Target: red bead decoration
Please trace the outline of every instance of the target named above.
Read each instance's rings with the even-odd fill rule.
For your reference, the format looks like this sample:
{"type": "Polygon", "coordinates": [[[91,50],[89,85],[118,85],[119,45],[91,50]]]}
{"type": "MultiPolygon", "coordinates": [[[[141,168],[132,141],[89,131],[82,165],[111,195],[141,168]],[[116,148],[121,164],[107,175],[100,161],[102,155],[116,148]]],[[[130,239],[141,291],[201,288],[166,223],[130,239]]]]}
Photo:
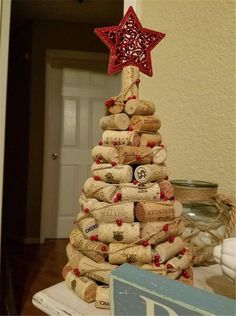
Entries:
{"type": "Polygon", "coordinates": [[[149,244],[150,243],[146,240],[142,240],[144,241],[141,241],[142,246],[147,247],[149,244]]]}
{"type": "Polygon", "coordinates": [[[102,163],[101,162],[99,158],[96,158],[95,162],[98,164],[102,163]]]}
{"type": "Polygon", "coordinates": [[[80,272],[78,268],[74,268],[73,271],[73,272],[78,278],[80,276],[80,272]]]}
{"type": "Polygon", "coordinates": [[[114,203],[118,203],[119,201],[119,200],[116,196],[114,199],[114,203]]]}
{"type": "Polygon", "coordinates": [[[181,255],[184,255],[186,251],[186,249],[184,247],[180,252],[181,255]]]}
{"type": "Polygon", "coordinates": [[[171,243],[174,241],[175,237],[176,236],[171,236],[168,238],[168,242],[171,243]]]}
{"type": "Polygon", "coordinates": [[[182,272],[182,276],[185,276],[183,277],[189,279],[190,278],[190,274],[189,274],[188,270],[184,269],[182,272]]]}
{"type": "Polygon", "coordinates": [[[96,175],[92,177],[94,178],[93,179],[96,181],[97,181],[101,180],[100,176],[96,175]]]}
{"type": "Polygon", "coordinates": [[[140,79],[136,79],[135,83],[138,85],[140,83],[140,79]]]}
{"type": "Polygon", "coordinates": [[[93,241],[95,240],[93,234],[91,237],[90,235],[90,240],[93,241]]]}
{"type": "Polygon", "coordinates": [[[136,155],[135,157],[137,161],[140,161],[142,159],[141,155],[136,155]]]}
{"type": "Polygon", "coordinates": [[[138,184],[138,181],[135,179],[133,179],[132,182],[134,185],[138,184]]]}
{"type": "Polygon", "coordinates": [[[138,98],[134,95],[133,96],[129,96],[126,101],[133,99],[134,99],[138,98]]]}
{"type": "Polygon", "coordinates": [[[103,142],[101,141],[99,141],[99,145],[103,145],[103,142]]]}
{"type": "Polygon", "coordinates": [[[85,213],[89,213],[89,208],[85,208],[84,211],[85,213]]]}
{"type": "Polygon", "coordinates": [[[101,250],[104,252],[108,251],[107,250],[107,247],[106,246],[102,246],[101,250]]]}
{"type": "Polygon", "coordinates": [[[120,192],[119,191],[116,195],[117,199],[120,200],[122,199],[122,193],[120,192]]]}
{"type": "Polygon", "coordinates": [[[94,29],[96,34],[105,44],[110,50],[110,56],[108,70],[108,75],[122,70],[126,66],[132,65],[138,67],[140,71],[152,77],[151,50],[164,38],[165,34],[145,28],[143,28],[139,20],[132,7],[129,8],[125,15],[120,22],[118,26],[114,26],[98,28],[94,29]]]}
{"type": "Polygon", "coordinates": [[[169,230],[169,224],[165,224],[163,227],[163,231],[166,232],[169,230]]]}
{"type": "Polygon", "coordinates": [[[169,180],[169,177],[167,176],[166,175],[165,180],[169,180]]]}
{"type": "Polygon", "coordinates": [[[159,261],[160,259],[160,255],[155,255],[154,258],[155,261],[159,261]]]}
{"type": "Polygon", "coordinates": [[[117,218],[116,223],[118,226],[122,226],[123,222],[122,219],[118,219],[117,218]]]}
{"type": "Polygon", "coordinates": [[[155,147],[156,143],[155,141],[148,141],[147,146],[152,148],[155,147]]]}
{"type": "Polygon", "coordinates": [[[105,106],[108,107],[115,105],[115,100],[111,98],[111,99],[106,100],[105,102],[105,106]]]}
{"type": "Polygon", "coordinates": [[[159,267],[160,266],[160,262],[158,261],[153,262],[155,263],[155,266],[159,267]]]}
{"type": "Polygon", "coordinates": [[[167,265],[167,269],[173,269],[173,266],[172,265],[168,263],[167,265]]]}
{"type": "Polygon", "coordinates": [[[98,241],[99,239],[98,240],[98,235],[94,235],[94,241],[98,241]]]}
{"type": "Polygon", "coordinates": [[[129,126],[128,129],[128,131],[133,131],[133,127],[131,126],[129,126]]]}
{"type": "Polygon", "coordinates": [[[113,167],[117,165],[117,162],[113,161],[111,161],[111,164],[113,167]]]}

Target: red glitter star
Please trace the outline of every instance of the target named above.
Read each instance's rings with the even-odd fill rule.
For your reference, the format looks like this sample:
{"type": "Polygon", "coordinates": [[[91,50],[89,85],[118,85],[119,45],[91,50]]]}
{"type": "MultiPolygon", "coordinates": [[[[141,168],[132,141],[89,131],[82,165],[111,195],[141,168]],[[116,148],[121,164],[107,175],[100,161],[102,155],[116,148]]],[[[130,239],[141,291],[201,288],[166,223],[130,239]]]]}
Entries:
{"type": "Polygon", "coordinates": [[[100,28],[96,28],[95,31],[96,35],[107,45],[110,50],[110,56],[108,70],[108,75],[122,70],[126,66],[132,65],[138,67],[140,71],[152,77],[152,70],[150,51],[164,38],[165,34],[148,29],[143,28],[139,20],[132,7],[129,8],[125,15],[122,19],[118,26],[113,26],[100,28]]]}

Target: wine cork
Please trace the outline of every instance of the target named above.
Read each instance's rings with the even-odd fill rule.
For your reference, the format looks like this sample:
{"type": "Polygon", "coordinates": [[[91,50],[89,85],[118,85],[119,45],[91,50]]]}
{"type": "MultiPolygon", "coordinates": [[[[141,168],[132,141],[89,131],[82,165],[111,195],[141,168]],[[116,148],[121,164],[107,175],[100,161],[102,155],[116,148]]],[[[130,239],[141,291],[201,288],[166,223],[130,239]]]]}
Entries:
{"type": "Polygon", "coordinates": [[[162,221],[143,223],[141,226],[141,238],[148,240],[150,244],[155,245],[156,245],[167,240],[171,236],[176,236],[182,234],[184,229],[183,221],[179,218],[171,221],[162,221]],[[166,232],[163,227],[167,227],[168,225],[168,229],[166,232]]]}
{"type": "Polygon", "coordinates": [[[74,228],[71,233],[70,236],[70,242],[75,248],[83,253],[87,256],[95,261],[100,263],[105,261],[105,252],[107,251],[107,247],[105,244],[98,241],[92,241],[88,239],[85,239],[85,238],[82,233],[78,228],[74,228]]]}
{"type": "Polygon", "coordinates": [[[125,184],[120,184],[120,191],[122,195],[122,201],[137,201],[141,200],[158,201],[160,200],[160,189],[158,183],[149,183],[145,184],[139,183],[140,184],[127,183],[123,183],[125,184]]]}
{"type": "Polygon", "coordinates": [[[68,272],[72,271],[72,267],[70,266],[69,262],[63,267],[62,272],[62,276],[64,280],[68,272]]]}
{"type": "Polygon", "coordinates": [[[183,269],[187,269],[191,263],[193,256],[192,252],[189,248],[185,248],[185,251],[183,255],[179,254],[166,262],[166,266],[171,265],[175,271],[171,271],[171,268],[168,272],[167,270],[167,276],[172,279],[176,279],[182,272],[183,269]]]}
{"type": "Polygon", "coordinates": [[[108,204],[105,202],[101,202],[94,198],[87,198],[84,194],[80,195],[79,200],[79,204],[82,209],[83,212],[86,209],[90,210],[89,211],[94,209],[95,208],[99,205],[99,206],[104,204],[104,205],[108,204]]]}
{"type": "Polygon", "coordinates": [[[152,153],[152,149],[148,147],[140,147],[128,146],[124,146],[120,148],[119,149],[119,154],[118,152],[119,157],[118,160],[120,164],[132,164],[130,163],[137,164],[146,164],[152,162],[153,155],[152,153]]]}
{"type": "Polygon", "coordinates": [[[141,222],[148,222],[161,220],[166,219],[171,219],[177,217],[175,213],[174,203],[171,201],[152,202],[148,201],[139,201],[135,206],[135,215],[137,219],[141,222]]]}
{"type": "Polygon", "coordinates": [[[129,128],[133,130],[133,131],[146,132],[156,132],[161,127],[161,123],[160,119],[156,116],[149,116],[133,115],[135,116],[131,117],[129,124],[129,128]]]}
{"type": "Polygon", "coordinates": [[[171,185],[170,181],[166,180],[162,180],[159,184],[160,185],[160,189],[163,197],[164,196],[167,199],[169,199],[173,197],[174,195],[174,188],[172,184],[171,185]]]}
{"type": "Polygon", "coordinates": [[[95,302],[95,306],[96,308],[105,309],[110,309],[110,294],[109,287],[107,286],[97,286],[96,297],[95,302]]]}
{"type": "Polygon", "coordinates": [[[133,146],[139,146],[140,140],[140,136],[134,131],[114,131],[106,130],[105,132],[104,130],[102,137],[102,141],[103,145],[112,146],[128,145],[133,146]]]}
{"type": "Polygon", "coordinates": [[[94,281],[85,276],[77,277],[73,272],[69,271],[68,272],[65,277],[65,282],[68,288],[70,288],[75,294],[86,302],[89,303],[95,301],[97,285],[94,281]]]}
{"type": "Polygon", "coordinates": [[[111,271],[117,267],[116,265],[111,265],[110,263],[106,262],[102,263],[98,263],[89,258],[85,255],[84,255],[80,252],[75,250],[73,246],[70,244],[68,244],[66,250],[69,263],[71,267],[71,268],[76,269],[75,268],[79,269],[80,274],[88,277],[97,281],[107,284],[109,284],[109,279],[111,271]]]}
{"type": "Polygon", "coordinates": [[[92,156],[94,160],[99,159],[99,161],[104,163],[109,162],[118,162],[118,152],[117,148],[113,147],[105,146],[94,146],[92,150],[92,156]]]}
{"type": "Polygon", "coordinates": [[[140,74],[139,72],[139,68],[135,66],[125,66],[122,71],[122,91],[124,91],[124,99],[126,99],[131,96],[136,96],[136,98],[138,98],[139,90],[138,82],[137,84],[135,83],[137,79],[139,79],[140,74]]]}
{"type": "Polygon", "coordinates": [[[102,201],[112,203],[114,200],[116,194],[119,190],[119,186],[112,184],[108,184],[102,181],[97,181],[92,178],[90,178],[85,181],[83,189],[84,193],[87,198],[95,198],[102,201]]]}
{"type": "Polygon", "coordinates": [[[160,264],[159,266],[156,266],[154,262],[153,262],[149,264],[145,264],[141,266],[142,269],[155,273],[159,275],[166,276],[167,273],[166,268],[164,264],[160,264]]]}
{"type": "Polygon", "coordinates": [[[97,235],[98,233],[98,225],[95,220],[95,219],[91,217],[87,217],[83,219],[81,219],[78,223],[78,225],[85,237],[89,238],[91,236],[97,235]]]}
{"type": "Polygon", "coordinates": [[[121,165],[121,164],[113,166],[110,164],[98,164],[94,163],[91,168],[93,176],[97,176],[101,179],[99,180],[109,183],[118,183],[131,182],[131,181],[133,177],[133,170],[131,166],[127,165],[121,165]]]}
{"type": "Polygon", "coordinates": [[[167,157],[167,153],[165,148],[162,148],[161,146],[157,146],[153,148],[152,147],[153,157],[153,163],[157,164],[161,164],[165,162],[167,157]]]}
{"type": "Polygon", "coordinates": [[[167,175],[167,169],[165,164],[158,165],[156,164],[144,164],[146,165],[141,165],[137,167],[136,168],[134,174],[135,179],[139,182],[141,183],[145,183],[155,181],[159,181],[164,179],[167,175]]]}
{"type": "Polygon", "coordinates": [[[125,105],[125,112],[129,114],[130,115],[150,115],[154,114],[155,110],[155,106],[153,102],[146,101],[146,100],[131,99],[127,101],[125,105]]]}
{"type": "Polygon", "coordinates": [[[162,136],[157,132],[154,134],[152,134],[142,133],[140,139],[140,147],[145,147],[149,145],[154,146],[160,145],[162,141],[162,136]]]}
{"type": "Polygon", "coordinates": [[[148,263],[152,261],[152,255],[151,246],[143,247],[145,246],[140,245],[130,246],[129,244],[115,243],[110,243],[109,246],[109,262],[113,264],[121,264],[126,262],[129,263],[133,263],[137,262],[142,263],[148,263]]]}
{"type": "Polygon", "coordinates": [[[129,119],[128,115],[124,113],[119,113],[121,114],[114,114],[102,117],[100,120],[99,124],[102,129],[105,130],[125,130],[128,128],[129,124],[129,119]]]}
{"type": "Polygon", "coordinates": [[[92,211],[92,215],[96,220],[99,223],[103,222],[104,223],[115,223],[118,217],[122,222],[126,223],[130,223],[134,222],[134,204],[133,202],[129,202],[110,204],[103,202],[101,202],[97,204],[98,208],[99,209],[95,209],[92,211]],[[102,204],[106,204],[107,205],[102,205],[102,204]],[[101,204],[100,208],[99,204],[101,204]]]}
{"type": "Polygon", "coordinates": [[[183,240],[179,237],[175,237],[174,241],[170,242],[168,241],[157,245],[154,250],[154,253],[160,256],[160,262],[162,263],[173,257],[177,254],[184,248],[184,244],[183,240]]]}
{"type": "Polygon", "coordinates": [[[130,243],[137,241],[140,237],[140,223],[136,222],[132,223],[122,223],[121,221],[122,225],[121,226],[117,226],[119,225],[115,223],[103,223],[99,225],[98,232],[98,237],[100,241],[107,243],[115,242],[130,243]]]}

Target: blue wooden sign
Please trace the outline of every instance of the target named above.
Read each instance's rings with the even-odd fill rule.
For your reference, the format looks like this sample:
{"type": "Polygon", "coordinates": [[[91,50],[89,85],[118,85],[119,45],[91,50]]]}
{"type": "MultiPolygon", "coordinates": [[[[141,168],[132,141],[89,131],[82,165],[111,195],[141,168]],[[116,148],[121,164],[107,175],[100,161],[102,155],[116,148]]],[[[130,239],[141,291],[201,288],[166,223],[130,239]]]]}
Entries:
{"type": "Polygon", "coordinates": [[[167,278],[138,268],[128,264],[127,263],[112,271],[110,279],[111,301],[111,315],[118,316],[184,316],[214,315],[229,316],[236,315],[236,308],[235,301],[231,299],[195,288],[167,278]]]}

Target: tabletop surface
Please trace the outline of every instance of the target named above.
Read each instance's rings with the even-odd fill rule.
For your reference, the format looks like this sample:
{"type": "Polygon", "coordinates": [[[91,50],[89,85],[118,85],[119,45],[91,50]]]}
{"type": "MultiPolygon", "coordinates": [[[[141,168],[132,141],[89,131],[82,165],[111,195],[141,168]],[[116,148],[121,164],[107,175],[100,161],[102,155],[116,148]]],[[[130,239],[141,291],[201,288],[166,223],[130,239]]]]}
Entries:
{"type": "MultiPolygon", "coordinates": [[[[109,310],[96,309],[94,303],[89,304],[85,302],[76,296],[70,289],[66,287],[65,282],[61,282],[37,293],[33,297],[32,301],[35,306],[49,315],[68,316],[89,316],[103,316],[110,315],[109,310]]],[[[224,276],[222,274],[220,266],[217,264],[209,266],[195,267],[194,270],[194,277],[193,282],[195,287],[212,292],[235,299],[235,283],[229,280],[224,276]]]]}

